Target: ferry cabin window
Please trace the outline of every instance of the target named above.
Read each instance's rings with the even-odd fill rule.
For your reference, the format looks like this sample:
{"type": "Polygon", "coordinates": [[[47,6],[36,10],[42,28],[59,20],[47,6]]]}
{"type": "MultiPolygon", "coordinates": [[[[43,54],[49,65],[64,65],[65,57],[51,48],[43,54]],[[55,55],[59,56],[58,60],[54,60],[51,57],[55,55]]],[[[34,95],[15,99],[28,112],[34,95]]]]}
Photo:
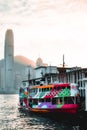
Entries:
{"type": "Polygon", "coordinates": [[[52,87],[50,87],[49,89],[51,92],[52,88],[52,87]]]}
{"type": "Polygon", "coordinates": [[[70,86],[68,86],[64,88],[70,89],[70,86]]]}
{"type": "Polygon", "coordinates": [[[60,97],[62,98],[53,98],[52,100],[52,104],[64,104],[64,98],[60,97]]]}
{"type": "Polygon", "coordinates": [[[58,86],[57,89],[58,91],[61,90],[61,87],[58,86]]]}
{"type": "Polygon", "coordinates": [[[76,103],[78,103],[79,105],[80,101],[80,97],[76,97],[76,103]]]}
{"type": "Polygon", "coordinates": [[[43,91],[41,90],[43,89],[39,88],[39,92],[43,91]]]}
{"type": "Polygon", "coordinates": [[[44,88],[42,88],[42,92],[44,92],[44,88]]]}
{"type": "Polygon", "coordinates": [[[50,91],[50,88],[39,88],[39,92],[45,92],[50,91]]]}
{"type": "Polygon", "coordinates": [[[30,88],[30,92],[33,93],[34,91],[33,87],[31,90],[30,88]]]}
{"type": "Polygon", "coordinates": [[[64,102],[64,98],[58,98],[57,100],[57,104],[63,104],[64,102]]]}
{"type": "Polygon", "coordinates": [[[51,102],[51,98],[46,98],[45,101],[47,102],[51,102]]]}
{"type": "Polygon", "coordinates": [[[63,87],[62,85],[62,89],[65,89],[64,85],[63,87]]]}
{"type": "Polygon", "coordinates": [[[49,91],[51,89],[48,88],[45,90],[49,91]]]}
{"type": "Polygon", "coordinates": [[[64,103],[67,104],[74,104],[75,102],[75,101],[74,97],[65,97],[64,99],[64,103]]]}
{"type": "Polygon", "coordinates": [[[28,102],[29,102],[29,106],[32,107],[32,99],[29,99],[28,102]]]}
{"type": "Polygon", "coordinates": [[[52,104],[56,104],[57,103],[57,99],[56,98],[52,98],[52,104]]]}
{"type": "Polygon", "coordinates": [[[30,92],[31,94],[31,90],[30,88],[30,92]]]}
{"type": "Polygon", "coordinates": [[[35,93],[37,93],[37,88],[35,88],[35,93]]]}
{"type": "Polygon", "coordinates": [[[39,102],[44,102],[44,99],[39,99],[39,102]]]}
{"type": "Polygon", "coordinates": [[[38,99],[33,99],[33,103],[34,105],[38,105],[38,99]]]}
{"type": "Polygon", "coordinates": [[[55,91],[57,88],[55,85],[54,87],[55,91]]]}
{"type": "Polygon", "coordinates": [[[47,88],[42,88],[42,92],[46,92],[47,90],[47,88]]]}
{"type": "Polygon", "coordinates": [[[46,88],[44,88],[44,92],[46,92],[46,88]]]}
{"type": "Polygon", "coordinates": [[[30,92],[33,93],[37,93],[37,88],[34,88],[30,89],[30,92]]]}

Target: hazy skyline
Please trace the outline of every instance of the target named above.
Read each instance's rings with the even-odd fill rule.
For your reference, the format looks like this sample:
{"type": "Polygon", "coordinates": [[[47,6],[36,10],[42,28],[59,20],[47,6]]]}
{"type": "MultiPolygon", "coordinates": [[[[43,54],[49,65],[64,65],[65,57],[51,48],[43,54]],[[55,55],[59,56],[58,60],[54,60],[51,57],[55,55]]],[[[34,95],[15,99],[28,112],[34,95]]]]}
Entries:
{"type": "Polygon", "coordinates": [[[14,0],[16,1],[8,0],[0,0],[0,59],[3,58],[4,54],[3,50],[4,46],[5,33],[8,28],[12,29],[14,33],[14,55],[22,55],[36,62],[37,58],[40,56],[43,60],[46,63],[59,66],[58,65],[62,64],[62,59],[63,53],[65,56],[65,61],[66,65],[71,66],[87,67],[86,54],[87,56],[87,4],[86,0],[56,0],[26,0],[28,1],[22,0],[14,0]]]}

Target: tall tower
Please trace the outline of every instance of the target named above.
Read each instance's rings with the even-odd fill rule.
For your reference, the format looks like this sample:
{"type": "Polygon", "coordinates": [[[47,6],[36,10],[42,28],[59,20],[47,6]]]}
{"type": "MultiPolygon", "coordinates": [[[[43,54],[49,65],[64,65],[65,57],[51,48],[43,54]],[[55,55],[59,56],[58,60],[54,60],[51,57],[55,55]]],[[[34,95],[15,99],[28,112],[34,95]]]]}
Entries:
{"type": "Polygon", "coordinates": [[[5,43],[4,54],[5,68],[5,85],[4,89],[5,93],[14,93],[14,40],[13,31],[10,29],[9,28],[6,32],[5,37],[5,43]]]}

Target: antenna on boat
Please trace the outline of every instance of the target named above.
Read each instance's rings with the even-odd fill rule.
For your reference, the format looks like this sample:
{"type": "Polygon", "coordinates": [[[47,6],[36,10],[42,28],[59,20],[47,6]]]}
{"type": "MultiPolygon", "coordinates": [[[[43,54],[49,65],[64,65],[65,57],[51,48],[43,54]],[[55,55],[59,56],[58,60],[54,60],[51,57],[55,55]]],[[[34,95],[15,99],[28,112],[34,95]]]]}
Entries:
{"type": "Polygon", "coordinates": [[[60,64],[64,69],[66,65],[65,64],[65,58],[63,53],[63,62],[64,63],[60,64]]]}
{"type": "Polygon", "coordinates": [[[63,53],[63,69],[65,66],[64,55],[63,53]]]}
{"type": "Polygon", "coordinates": [[[62,65],[62,68],[66,68],[64,67],[68,65],[65,64],[65,57],[63,53],[63,63],[59,65],[62,65]]]}
{"type": "Polygon", "coordinates": [[[62,82],[64,82],[65,76],[65,72],[66,70],[65,65],[66,67],[65,62],[65,58],[63,53],[63,60],[61,66],[62,64],[61,70],[61,74],[62,82]]]}

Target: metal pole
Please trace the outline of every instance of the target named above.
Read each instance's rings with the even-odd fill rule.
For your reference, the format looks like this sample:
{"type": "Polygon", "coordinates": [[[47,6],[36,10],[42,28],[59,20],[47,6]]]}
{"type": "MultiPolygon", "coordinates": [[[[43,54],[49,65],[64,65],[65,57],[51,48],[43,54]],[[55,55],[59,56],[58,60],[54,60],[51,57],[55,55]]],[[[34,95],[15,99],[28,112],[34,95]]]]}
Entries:
{"type": "Polygon", "coordinates": [[[85,111],[87,111],[87,81],[85,81],[85,111]]]}

